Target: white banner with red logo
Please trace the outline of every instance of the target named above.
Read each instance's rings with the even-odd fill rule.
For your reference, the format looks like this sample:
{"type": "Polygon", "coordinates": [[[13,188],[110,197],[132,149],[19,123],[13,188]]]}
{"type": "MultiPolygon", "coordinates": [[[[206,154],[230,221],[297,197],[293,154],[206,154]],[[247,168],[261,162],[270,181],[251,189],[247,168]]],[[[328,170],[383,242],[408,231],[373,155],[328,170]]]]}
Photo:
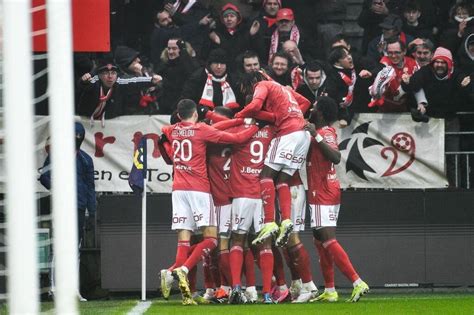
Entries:
{"type": "Polygon", "coordinates": [[[420,123],[414,122],[409,114],[360,114],[355,116],[350,126],[338,131],[339,148],[342,155],[341,163],[337,167],[337,172],[343,188],[394,188],[401,189],[444,188],[448,186],[445,174],[444,135],[444,119],[432,119],[427,123],[420,123]]]}
{"type": "MultiPolygon", "coordinates": [[[[128,182],[128,175],[132,166],[134,150],[143,135],[147,135],[147,160],[148,164],[147,181],[147,191],[153,193],[170,193],[172,181],[172,167],[166,164],[161,157],[157,145],[158,137],[161,133],[161,127],[169,122],[169,116],[124,116],[105,121],[105,127],[101,125],[100,121],[95,122],[91,127],[90,119],[76,117],[77,121],[81,121],[86,130],[86,136],[81,148],[93,158],[95,171],[95,183],[97,192],[132,192],[128,182]]],[[[38,169],[43,165],[47,152],[49,132],[48,125],[49,117],[37,117],[36,131],[37,151],[37,163],[38,169]]],[[[38,183],[38,191],[46,191],[43,187],[38,183]]]]}
{"type": "MultiPolygon", "coordinates": [[[[410,115],[400,114],[361,114],[356,116],[349,127],[338,131],[338,137],[342,159],[336,169],[343,188],[443,188],[448,185],[444,173],[444,120],[432,119],[427,123],[414,123],[410,115]]],[[[105,121],[105,128],[98,121],[91,126],[89,118],[78,118],[86,129],[86,136],[81,148],[91,156],[94,160],[96,192],[131,192],[128,182],[128,175],[131,169],[134,150],[142,135],[148,135],[148,168],[147,191],[154,193],[170,193],[172,182],[172,167],[166,164],[160,156],[156,141],[163,125],[168,124],[169,116],[125,116],[105,121]]],[[[38,170],[43,164],[47,151],[49,132],[48,125],[49,117],[37,117],[36,125],[37,161],[38,170]]],[[[45,190],[38,182],[38,192],[45,190]]],[[[302,172],[303,178],[306,172],[302,172]]]]}

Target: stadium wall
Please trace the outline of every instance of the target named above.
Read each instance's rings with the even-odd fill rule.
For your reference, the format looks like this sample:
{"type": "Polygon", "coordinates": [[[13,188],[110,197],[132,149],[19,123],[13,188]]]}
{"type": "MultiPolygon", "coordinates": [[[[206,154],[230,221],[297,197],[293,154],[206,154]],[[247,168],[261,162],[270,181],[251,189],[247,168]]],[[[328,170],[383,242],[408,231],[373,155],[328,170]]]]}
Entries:
{"type": "MultiPolygon", "coordinates": [[[[474,193],[470,191],[450,191],[440,190],[426,191],[414,190],[412,191],[344,191],[339,221],[338,240],[344,246],[360,275],[373,287],[427,287],[474,286],[474,193]]],[[[131,195],[114,196],[106,194],[100,198],[99,215],[101,269],[102,287],[114,291],[134,291],[140,289],[140,200],[131,195]]],[[[176,234],[170,230],[171,202],[170,195],[151,195],[148,200],[147,279],[147,290],[155,290],[159,285],[158,273],[160,269],[169,267],[174,260],[176,244],[176,234]]],[[[313,271],[318,286],[323,283],[315,249],[312,243],[312,231],[308,227],[301,237],[311,256],[313,271]]],[[[335,283],[339,287],[349,287],[350,283],[338,272],[335,283]]],[[[202,287],[202,276],[199,276],[198,287],[202,287]]],[[[287,274],[288,282],[291,277],[287,274]]]]}

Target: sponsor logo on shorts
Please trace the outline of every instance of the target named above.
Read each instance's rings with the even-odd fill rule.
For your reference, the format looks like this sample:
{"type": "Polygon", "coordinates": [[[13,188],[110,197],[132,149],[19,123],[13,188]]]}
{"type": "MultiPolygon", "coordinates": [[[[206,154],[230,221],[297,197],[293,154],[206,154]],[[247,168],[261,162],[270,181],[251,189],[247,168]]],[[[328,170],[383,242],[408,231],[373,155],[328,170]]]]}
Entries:
{"type": "Polygon", "coordinates": [[[195,222],[198,222],[202,220],[203,219],[203,215],[201,214],[194,214],[193,217],[195,222]]]}
{"type": "Polygon", "coordinates": [[[302,220],[301,216],[300,218],[296,218],[295,222],[297,226],[304,225],[304,220],[302,220]]]}
{"type": "Polygon", "coordinates": [[[302,163],[305,161],[305,157],[303,156],[298,156],[291,154],[293,153],[287,152],[280,152],[279,155],[279,157],[290,161],[294,163],[302,163]]]}
{"type": "Polygon", "coordinates": [[[245,218],[239,217],[236,216],[234,219],[234,224],[238,225],[242,224],[245,220],[245,218]]]}
{"type": "Polygon", "coordinates": [[[187,219],[186,217],[180,217],[174,216],[172,220],[173,223],[185,223],[187,219]]]}

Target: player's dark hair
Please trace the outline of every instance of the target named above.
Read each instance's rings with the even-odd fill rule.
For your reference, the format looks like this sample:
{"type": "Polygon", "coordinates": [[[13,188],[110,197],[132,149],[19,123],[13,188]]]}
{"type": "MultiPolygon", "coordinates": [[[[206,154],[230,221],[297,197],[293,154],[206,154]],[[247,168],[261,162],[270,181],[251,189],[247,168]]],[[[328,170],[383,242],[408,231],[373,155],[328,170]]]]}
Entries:
{"type": "Polygon", "coordinates": [[[222,116],[224,116],[228,118],[233,118],[233,112],[230,108],[221,106],[217,106],[219,107],[215,107],[214,112],[222,116]]]}
{"type": "Polygon", "coordinates": [[[325,122],[329,125],[333,123],[337,120],[338,110],[338,106],[335,100],[330,97],[326,96],[320,96],[317,100],[315,106],[315,110],[319,111],[322,115],[325,122]]]}
{"type": "Polygon", "coordinates": [[[241,74],[243,75],[242,76],[240,82],[240,86],[242,95],[245,97],[248,95],[252,95],[254,90],[254,85],[259,82],[267,80],[267,79],[263,73],[259,71],[253,71],[255,72],[241,74]]]}
{"type": "Polygon", "coordinates": [[[328,62],[332,65],[336,64],[338,61],[346,57],[349,53],[349,51],[345,48],[341,46],[336,46],[338,47],[334,47],[330,52],[328,58],[328,62]]]}
{"type": "Polygon", "coordinates": [[[184,119],[188,119],[192,117],[193,113],[197,111],[197,106],[195,102],[193,100],[189,99],[183,99],[178,102],[177,106],[177,110],[180,118],[184,120],[184,119]]]}

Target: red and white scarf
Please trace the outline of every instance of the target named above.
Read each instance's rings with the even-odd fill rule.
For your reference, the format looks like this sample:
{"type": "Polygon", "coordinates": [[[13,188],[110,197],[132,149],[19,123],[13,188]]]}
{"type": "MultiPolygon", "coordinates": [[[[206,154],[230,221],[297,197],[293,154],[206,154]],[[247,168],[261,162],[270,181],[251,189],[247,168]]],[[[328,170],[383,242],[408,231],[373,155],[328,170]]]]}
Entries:
{"type": "MultiPolygon", "coordinates": [[[[269,63],[271,62],[273,55],[277,52],[279,44],[279,33],[278,28],[276,28],[272,35],[271,40],[271,42],[269,52],[269,63]]],[[[290,31],[290,37],[289,39],[293,41],[297,44],[299,43],[300,37],[300,33],[296,25],[293,25],[293,26],[290,31]]]]}
{"type": "Polygon", "coordinates": [[[100,88],[99,102],[96,107],[90,118],[91,124],[92,127],[94,120],[98,120],[100,119],[102,123],[102,127],[106,126],[105,125],[105,108],[107,101],[111,98],[112,94],[113,87],[109,89],[106,95],[104,93],[103,88],[101,85],[100,88]]]}
{"type": "Polygon", "coordinates": [[[235,109],[240,107],[236,100],[235,95],[230,85],[226,80],[227,74],[221,78],[217,78],[212,75],[207,69],[205,69],[207,76],[207,78],[199,104],[212,108],[216,107],[213,101],[214,92],[213,87],[213,81],[220,83],[223,99],[222,103],[224,107],[229,107],[227,108],[235,109]]]}
{"type": "Polygon", "coordinates": [[[339,74],[344,82],[348,88],[347,96],[343,97],[343,101],[339,105],[344,108],[345,108],[351,105],[353,100],[353,92],[357,77],[356,72],[353,68],[351,72],[351,77],[350,77],[341,71],[338,71],[339,74]]]}

